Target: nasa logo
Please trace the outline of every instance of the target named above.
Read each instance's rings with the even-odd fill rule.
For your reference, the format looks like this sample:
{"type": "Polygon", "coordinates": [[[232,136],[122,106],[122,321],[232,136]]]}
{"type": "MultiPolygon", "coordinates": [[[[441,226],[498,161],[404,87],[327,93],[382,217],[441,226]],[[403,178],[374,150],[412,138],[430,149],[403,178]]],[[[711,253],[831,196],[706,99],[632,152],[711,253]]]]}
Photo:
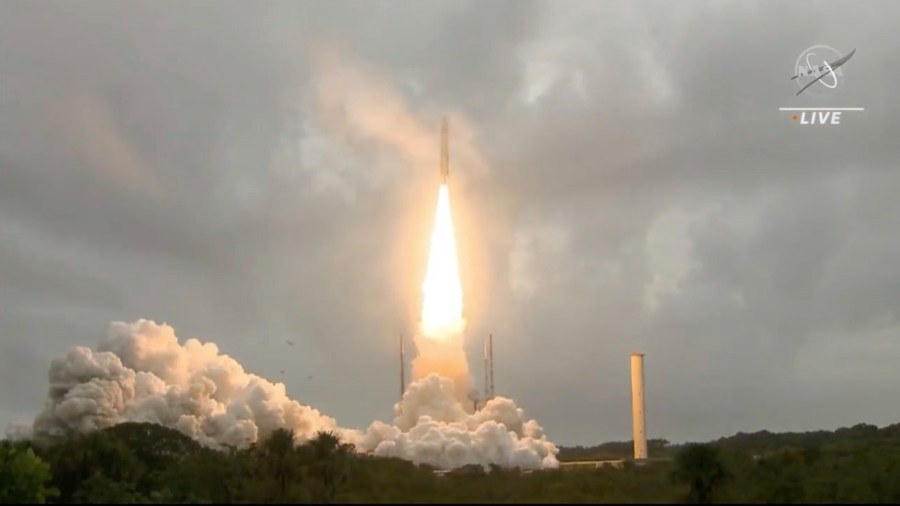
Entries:
{"type": "MultiPolygon", "coordinates": [[[[845,76],[843,67],[855,54],[856,48],[845,54],[830,46],[820,44],[812,46],[802,51],[794,63],[791,80],[795,82],[798,89],[795,95],[816,96],[834,95],[840,84],[844,82],[845,76]]],[[[780,107],[780,111],[792,111],[791,120],[801,125],[840,125],[842,118],[842,113],[848,111],[864,111],[863,107],[780,107]]]]}
{"type": "Polygon", "coordinates": [[[844,77],[842,66],[854,55],[855,49],[845,56],[831,46],[823,45],[816,45],[806,49],[798,56],[794,66],[794,73],[791,79],[796,81],[798,88],[797,95],[809,89],[806,94],[815,95],[821,95],[830,90],[835,90],[838,86],[839,79],[844,77]]]}

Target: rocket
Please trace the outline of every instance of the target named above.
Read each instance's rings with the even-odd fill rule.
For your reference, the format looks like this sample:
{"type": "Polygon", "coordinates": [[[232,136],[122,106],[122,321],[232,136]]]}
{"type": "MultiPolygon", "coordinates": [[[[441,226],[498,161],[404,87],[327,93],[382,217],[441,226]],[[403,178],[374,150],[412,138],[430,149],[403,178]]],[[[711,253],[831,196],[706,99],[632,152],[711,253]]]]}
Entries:
{"type": "Polygon", "coordinates": [[[441,142],[441,156],[440,175],[442,183],[446,185],[448,183],[449,173],[449,160],[448,137],[448,124],[447,119],[445,116],[442,121],[441,142]]]}

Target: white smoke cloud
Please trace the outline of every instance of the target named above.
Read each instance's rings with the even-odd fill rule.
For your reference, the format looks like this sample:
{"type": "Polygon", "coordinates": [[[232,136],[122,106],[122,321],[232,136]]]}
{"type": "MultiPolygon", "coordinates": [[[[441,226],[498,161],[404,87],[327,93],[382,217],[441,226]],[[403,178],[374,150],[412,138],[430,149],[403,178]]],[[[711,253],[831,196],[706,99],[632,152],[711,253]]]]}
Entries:
{"type": "Polygon", "coordinates": [[[33,435],[32,427],[28,425],[14,422],[9,424],[6,429],[5,434],[6,438],[11,441],[22,441],[31,439],[33,435]]]}
{"type": "Polygon", "coordinates": [[[449,335],[437,339],[420,335],[415,336],[414,341],[416,346],[417,354],[412,363],[413,380],[420,380],[432,374],[436,374],[451,380],[451,394],[456,401],[463,403],[470,399],[471,387],[471,379],[468,366],[468,362],[463,347],[463,336],[458,333],[454,335],[449,335]]]}
{"type": "Polygon", "coordinates": [[[523,411],[510,399],[499,397],[488,400],[485,406],[473,414],[468,414],[456,397],[454,384],[450,379],[433,374],[412,383],[396,406],[393,426],[379,421],[373,423],[357,443],[360,448],[377,456],[396,457],[445,469],[449,469],[472,464],[487,466],[494,464],[508,468],[537,469],[558,468],[557,447],[547,440],[541,427],[533,420],[525,421],[523,411]]]}
{"type": "Polygon", "coordinates": [[[279,427],[294,429],[298,441],[310,437],[320,430],[338,430],[334,420],[289,398],[282,383],[273,383],[246,371],[231,357],[220,354],[217,345],[190,339],[180,345],[172,327],[145,320],[129,324],[115,321],[95,350],[84,347],[72,348],[64,358],[52,360],[49,375],[50,384],[46,406],[35,420],[33,430],[35,437],[50,436],[101,429],[123,422],[151,422],[173,428],[209,446],[242,446],[260,439],[279,427]]]}
{"type": "Polygon", "coordinates": [[[32,436],[39,438],[103,429],[124,422],[153,422],[179,431],[208,446],[220,448],[224,445],[240,447],[262,439],[277,428],[292,428],[299,443],[322,430],[333,431],[360,451],[382,456],[392,456],[447,469],[473,464],[534,469],[557,467],[556,447],[547,440],[537,422],[524,419],[523,412],[509,399],[498,397],[488,401],[482,409],[470,414],[457,397],[457,388],[451,379],[433,373],[412,383],[395,409],[394,426],[376,420],[365,432],[337,427],[335,420],[286,396],[284,383],[273,383],[245,371],[237,361],[220,353],[216,344],[192,339],[180,344],[172,326],[141,319],[133,323],[113,322],[95,350],[80,345],[50,364],[48,400],[32,427],[10,426],[6,436],[15,439],[32,436]]]}

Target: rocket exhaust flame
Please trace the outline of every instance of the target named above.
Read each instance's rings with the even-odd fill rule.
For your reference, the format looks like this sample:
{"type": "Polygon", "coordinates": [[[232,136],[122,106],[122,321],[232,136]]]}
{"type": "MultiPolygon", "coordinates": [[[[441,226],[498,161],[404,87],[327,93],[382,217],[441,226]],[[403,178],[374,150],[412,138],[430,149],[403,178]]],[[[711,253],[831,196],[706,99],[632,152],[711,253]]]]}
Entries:
{"type": "Polygon", "coordinates": [[[424,294],[421,318],[421,332],[423,336],[433,339],[446,341],[463,332],[464,322],[462,315],[463,295],[459,273],[454,230],[452,220],[448,188],[446,184],[442,184],[439,191],[426,276],[422,288],[424,294]]]}
{"type": "Polygon", "coordinates": [[[463,344],[463,333],[465,322],[462,316],[463,294],[459,272],[455,237],[447,179],[449,171],[447,124],[445,119],[442,126],[440,174],[443,180],[439,188],[426,273],[422,286],[423,300],[419,332],[415,341],[418,354],[413,363],[414,380],[420,380],[433,374],[449,379],[453,387],[454,398],[462,405],[468,404],[471,380],[463,344]]]}

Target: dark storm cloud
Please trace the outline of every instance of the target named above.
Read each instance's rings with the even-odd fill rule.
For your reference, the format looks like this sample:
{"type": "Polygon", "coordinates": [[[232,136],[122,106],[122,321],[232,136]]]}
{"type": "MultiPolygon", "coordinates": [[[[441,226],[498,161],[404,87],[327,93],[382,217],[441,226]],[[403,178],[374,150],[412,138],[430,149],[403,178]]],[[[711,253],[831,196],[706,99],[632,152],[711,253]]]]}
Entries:
{"type": "Polygon", "coordinates": [[[180,336],[213,340],[250,370],[274,379],[283,368],[289,393],[352,426],[387,416],[395,396],[395,336],[414,328],[423,245],[433,207],[433,166],[417,167],[389,135],[371,135],[348,110],[322,109],[322,52],[350,71],[337,82],[355,93],[369,89],[426,128],[436,127],[441,111],[466,116],[470,134],[487,161],[484,172],[458,168],[455,203],[470,286],[466,296],[472,359],[488,331],[496,334],[498,392],[513,398],[560,443],[630,438],[628,354],[637,348],[647,352],[648,429],[653,437],[712,438],[739,430],[780,430],[897,421],[896,408],[878,397],[896,396],[900,287],[896,158],[898,100],[892,92],[900,71],[890,64],[900,43],[891,23],[900,12],[895,4],[596,2],[60,3],[6,2],[0,4],[0,335],[3,378],[0,423],[28,420],[40,407],[47,364],[74,344],[95,344],[108,321],[144,317],[170,322],[180,336]],[[857,50],[836,101],[868,109],[837,128],[801,129],[776,109],[781,106],[820,104],[811,97],[794,97],[788,73],[799,51],[817,42],[857,50]]]}

